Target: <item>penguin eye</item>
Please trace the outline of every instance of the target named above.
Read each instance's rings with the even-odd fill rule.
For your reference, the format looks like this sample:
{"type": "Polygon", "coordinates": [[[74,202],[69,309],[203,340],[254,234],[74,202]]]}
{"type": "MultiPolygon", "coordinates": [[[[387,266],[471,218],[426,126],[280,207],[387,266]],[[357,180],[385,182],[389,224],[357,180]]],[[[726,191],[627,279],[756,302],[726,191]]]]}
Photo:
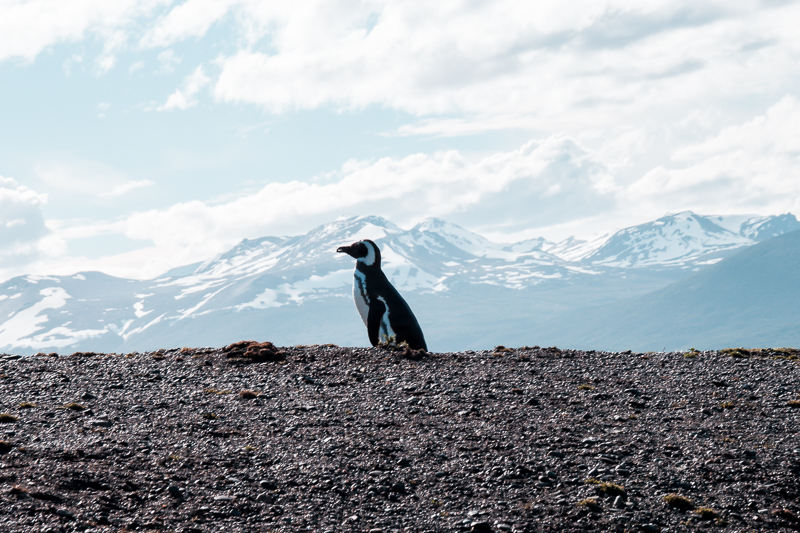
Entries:
{"type": "Polygon", "coordinates": [[[362,242],[359,243],[358,252],[358,257],[367,257],[368,253],[368,250],[367,245],[362,242]]]}

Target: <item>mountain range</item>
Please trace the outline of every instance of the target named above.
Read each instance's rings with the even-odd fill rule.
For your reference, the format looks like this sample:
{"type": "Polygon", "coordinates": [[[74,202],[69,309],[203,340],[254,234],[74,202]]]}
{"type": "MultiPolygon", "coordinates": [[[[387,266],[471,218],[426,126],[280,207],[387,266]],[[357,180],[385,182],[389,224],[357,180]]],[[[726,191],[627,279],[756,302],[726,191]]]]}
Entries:
{"type": "MultiPolygon", "coordinates": [[[[648,304],[642,298],[656,298],[671,287],[690,292],[691,280],[706,273],[723,271],[739,252],[756,249],[770,242],[794,246],[794,241],[775,238],[800,229],[800,224],[792,214],[776,216],[704,216],[684,211],[588,241],[571,238],[556,243],[540,238],[514,243],[496,243],[441,219],[428,219],[407,230],[376,216],[344,218],[318,227],[304,235],[243,240],[232,249],[205,262],[174,269],[151,281],[120,279],[97,272],[83,272],[68,276],[19,276],[0,285],[0,351],[25,354],[43,351],[91,351],[124,352],[176,346],[217,346],[243,339],[270,340],[282,345],[324,343],[356,346],[367,344],[366,333],[351,301],[353,259],[334,252],[336,247],[369,237],[382,249],[384,271],[409,302],[423,327],[430,349],[438,351],[484,348],[497,344],[552,344],[610,349],[641,341],[649,350],[666,341],[650,334],[637,339],[633,328],[602,336],[597,331],[617,331],[589,318],[600,309],[604,319],[613,321],[615,316],[637,316],[636,306],[659,306],[657,299],[648,304]]],[[[681,347],[680,335],[664,345],[681,347]]],[[[648,315],[652,321],[664,320],[657,313],[648,315]]],[[[760,276],[757,269],[748,271],[750,276],[760,276]]]]}

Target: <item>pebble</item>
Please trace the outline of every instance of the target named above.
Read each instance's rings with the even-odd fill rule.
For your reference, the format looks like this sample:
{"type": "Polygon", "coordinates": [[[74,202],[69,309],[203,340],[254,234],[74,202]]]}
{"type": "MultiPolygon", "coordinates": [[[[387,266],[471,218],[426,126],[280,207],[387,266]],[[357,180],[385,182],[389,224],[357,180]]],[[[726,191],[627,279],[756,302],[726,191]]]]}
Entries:
{"type": "MultiPolygon", "coordinates": [[[[218,350],[177,351],[127,357],[37,358],[22,363],[3,361],[4,373],[37,378],[4,382],[5,410],[23,420],[1,439],[9,443],[0,471],[6,486],[59,497],[52,501],[3,493],[9,507],[22,503],[36,509],[75,508],[90,528],[200,532],[377,530],[388,533],[407,531],[528,531],[619,530],[641,531],[643,523],[677,532],[691,515],[670,509],[660,498],[672,491],[687,495],[700,504],[709,504],[731,522],[744,515],[751,528],[779,530],[783,527],[773,509],[790,509],[800,458],[795,440],[800,412],[784,408],[785,398],[800,397],[796,362],[749,359],[741,362],[706,354],[689,362],[680,354],[650,354],[647,359],[614,357],[601,352],[527,350],[527,362],[511,356],[434,354],[421,361],[407,361],[376,349],[288,348],[285,362],[231,365],[218,350]],[[102,402],[88,405],[104,414],[78,415],[59,408],[75,399],[101,391],[102,402]],[[629,497],[600,495],[588,477],[625,486],[629,497]],[[763,399],[744,396],[737,377],[756,383],[763,399]],[[268,403],[242,402],[240,390],[259,390],[268,403]],[[575,504],[591,496],[599,499],[602,510],[592,513],[575,504]],[[576,384],[586,383],[589,368],[594,393],[576,391],[576,384]],[[764,448],[758,437],[769,431],[777,446],[764,448]],[[722,378],[734,386],[714,388],[708,382],[722,378]],[[35,409],[15,409],[22,402],[37,403],[35,409]],[[717,408],[721,413],[705,417],[700,410],[717,408]],[[315,380],[315,386],[305,385],[299,375],[315,380]],[[118,380],[125,390],[107,388],[118,380]],[[408,411],[409,399],[421,409],[408,411]],[[781,386],[781,401],[771,394],[781,386]],[[351,379],[355,367],[362,380],[351,379]],[[755,407],[739,409],[738,401],[755,407]]],[[[58,519],[50,512],[0,514],[0,531],[38,533],[58,519]]]]}
{"type": "Polygon", "coordinates": [[[469,524],[471,532],[476,533],[491,533],[492,531],[491,527],[489,522],[485,521],[476,521],[469,524]]]}

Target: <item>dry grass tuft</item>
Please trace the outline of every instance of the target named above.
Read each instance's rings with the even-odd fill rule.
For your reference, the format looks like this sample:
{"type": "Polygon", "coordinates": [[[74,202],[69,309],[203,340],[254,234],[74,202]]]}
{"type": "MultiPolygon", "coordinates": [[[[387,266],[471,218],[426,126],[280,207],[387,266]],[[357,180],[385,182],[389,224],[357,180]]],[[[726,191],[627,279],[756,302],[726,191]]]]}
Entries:
{"type": "Polygon", "coordinates": [[[273,343],[269,342],[259,343],[255,341],[241,341],[224,347],[221,351],[230,363],[239,364],[245,364],[272,361],[272,362],[285,360],[286,356],[286,352],[275,347],[273,343]]]}
{"type": "Polygon", "coordinates": [[[710,520],[718,518],[719,516],[718,512],[713,509],[709,507],[702,506],[694,510],[694,514],[698,515],[701,519],[706,520],[710,520]]]}
{"type": "Polygon", "coordinates": [[[601,493],[607,495],[619,496],[619,495],[623,496],[627,494],[626,490],[623,486],[616,484],[608,482],[603,482],[596,486],[594,489],[601,493]]]}
{"type": "Polygon", "coordinates": [[[12,423],[17,421],[18,417],[15,416],[8,413],[4,413],[0,414],[0,423],[12,423]]]}
{"type": "Polygon", "coordinates": [[[591,510],[597,510],[601,507],[597,499],[593,498],[588,498],[577,502],[576,506],[578,506],[587,508],[591,510]]]}
{"type": "Polygon", "coordinates": [[[252,399],[256,398],[259,394],[259,392],[254,390],[241,390],[238,395],[242,398],[245,399],[252,399]]]}
{"type": "Polygon", "coordinates": [[[750,351],[743,348],[728,348],[720,351],[726,354],[733,358],[746,358],[751,355],[750,351]]]}
{"type": "Polygon", "coordinates": [[[663,501],[672,507],[685,510],[689,509],[693,509],[695,507],[692,501],[686,497],[675,493],[671,493],[663,497],[663,501]]]}

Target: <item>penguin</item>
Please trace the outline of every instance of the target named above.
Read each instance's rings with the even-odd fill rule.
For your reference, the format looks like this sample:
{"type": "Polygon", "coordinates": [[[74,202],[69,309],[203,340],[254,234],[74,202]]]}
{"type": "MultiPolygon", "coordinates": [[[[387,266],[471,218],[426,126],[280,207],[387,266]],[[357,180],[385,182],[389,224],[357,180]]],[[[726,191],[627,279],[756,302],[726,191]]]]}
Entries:
{"type": "Polygon", "coordinates": [[[369,340],[373,346],[394,340],[398,344],[405,341],[412,350],[427,350],[423,333],[415,316],[406,302],[381,270],[381,257],[379,247],[372,240],[361,240],[350,245],[337,248],[336,252],[348,254],[357,260],[354,275],[353,293],[356,307],[367,329],[369,340]]]}

